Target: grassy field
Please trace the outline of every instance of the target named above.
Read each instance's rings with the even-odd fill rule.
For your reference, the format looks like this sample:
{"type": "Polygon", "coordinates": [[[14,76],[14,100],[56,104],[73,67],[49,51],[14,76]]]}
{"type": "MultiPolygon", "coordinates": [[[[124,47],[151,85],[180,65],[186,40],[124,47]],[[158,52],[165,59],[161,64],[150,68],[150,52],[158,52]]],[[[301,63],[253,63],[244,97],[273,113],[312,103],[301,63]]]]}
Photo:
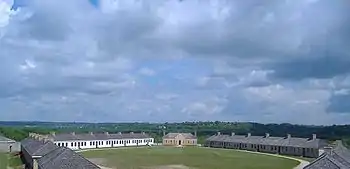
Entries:
{"type": "Polygon", "coordinates": [[[232,150],[189,147],[185,148],[165,147],[154,147],[152,148],[134,148],[101,150],[97,150],[82,152],[84,156],[101,165],[108,167],[122,169],[174,169],[174,165],[179,166],[176,169],[186,169],[190,168],[201,169],[280,169],[291,169],[300,163],[293,160],[264,155],[254,154],[232,150]]]}
{"type": "Polygon", "coordinates": [[[22,163],[21,159],[17,156],[15,156],[12,154],[4,153],[0,152],[0,169],[7,169],[7,165],[8,166],[14,169],[15,169],[19,168],[18,169],[22,168],[22,163]]]}
{"type": "Polygon", "coordinates": [[[0,169],[6,169],[8,164],[8,155],[5,153],[0,152],[0,169]]]}

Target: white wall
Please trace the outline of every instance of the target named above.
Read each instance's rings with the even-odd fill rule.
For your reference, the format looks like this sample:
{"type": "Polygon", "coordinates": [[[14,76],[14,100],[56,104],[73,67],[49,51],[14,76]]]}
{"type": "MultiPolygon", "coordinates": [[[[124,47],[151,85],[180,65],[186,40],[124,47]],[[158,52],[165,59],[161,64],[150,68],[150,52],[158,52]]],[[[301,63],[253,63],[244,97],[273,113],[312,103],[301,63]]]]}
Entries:
{"type": "Polygon", "coordinates": [[[146,146],[147,144],[147,140],[149,140],[149,145],[153,145],[154,143],[154,139],[152,138],[147,138],[145,139],[120,139],[100,140],[88,140],[60,141],[54,141],[54,143],[58,146],[62,146],[67,147],[74,150],[81,149],[88,149],[99,148],[114,147],[133,146],[146,146]],[[90,143],[91,141],[91,145],[90,143]]]}

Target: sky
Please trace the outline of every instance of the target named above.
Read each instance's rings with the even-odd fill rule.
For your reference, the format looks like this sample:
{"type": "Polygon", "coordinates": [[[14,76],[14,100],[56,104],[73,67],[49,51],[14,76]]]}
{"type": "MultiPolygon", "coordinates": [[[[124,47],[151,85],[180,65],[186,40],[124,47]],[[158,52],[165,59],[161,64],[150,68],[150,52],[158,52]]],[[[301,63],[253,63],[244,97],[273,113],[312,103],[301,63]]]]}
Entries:
{"type": "Polygon", "coordinates": [[[308,124],[325,125],[350,123],[350,18],[350,0],[271,0],[267,1],[253,0],[76,0],[0,0],[0,120],[72,121],[97,122],[146,122],[219,121],[308,124]]]}

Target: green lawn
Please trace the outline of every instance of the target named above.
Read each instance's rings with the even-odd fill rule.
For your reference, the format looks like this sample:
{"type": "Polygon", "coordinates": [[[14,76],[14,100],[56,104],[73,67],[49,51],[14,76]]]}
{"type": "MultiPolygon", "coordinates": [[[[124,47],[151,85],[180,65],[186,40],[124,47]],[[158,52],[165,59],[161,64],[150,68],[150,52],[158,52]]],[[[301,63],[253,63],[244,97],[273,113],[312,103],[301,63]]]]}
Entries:
{"type": "Polygon", "coordinates": [[[8,164],[8,155],[5,153],[0,152],[0,169],[6,169],[8,164]]]}
{"type": "Polygon", "coordinates": [[[291,169],[300,163],[299,162],[292,160],[270,156],[237,151],[233,150],[190,147],[185,148],[165,147],[154,147],[150,148],[135,148],[100,150],[94,150],[81,153],[86,157],[93,160],[99,159],[100,163],[107,167],[122,169],[141,169],[145,168],[150,169],[166,169],[164,166],[175,165],[183,165],[190,168],[201,169],[275,169],[291,169]],[[100,162],[102,158],[105,162],[100,162]]]}
{"type": "Polygon", "coordinates": [[[20,156],[15,156],[12,154],[4,153],[0,152],[0,169],[7,169],[7,166],[12,167],[10,168],[17,169],[22,168],[22,162],[20,158],[18,157],[20,156]]]}

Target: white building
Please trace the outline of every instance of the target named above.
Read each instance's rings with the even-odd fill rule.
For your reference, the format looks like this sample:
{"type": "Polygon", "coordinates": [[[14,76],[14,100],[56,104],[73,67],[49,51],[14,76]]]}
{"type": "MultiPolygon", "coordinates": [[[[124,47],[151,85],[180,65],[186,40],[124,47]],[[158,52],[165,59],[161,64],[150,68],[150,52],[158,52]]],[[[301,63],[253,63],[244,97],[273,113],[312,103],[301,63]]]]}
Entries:
{"type": "Polygon", "coordinates": [[[99,148],[114,147],[137,146],[149,146],[154,144],[154,139],[144,132],[140,133],[132,133],[134,132],[126,133],[121,133],[121,132],[114,134],[106,132],[104,133],[94,133],[90,132],[90,133],[77,134],[73,132],[74,133],[65,133],[57,134],[53,133],[49,135],[45,135],[45,136],[34,133],[31,132],[29,136],[40,140],[50,140],[56,145],[60,147],[67,147],[74,150],[83,149],[90,149],[99,148]]]}

